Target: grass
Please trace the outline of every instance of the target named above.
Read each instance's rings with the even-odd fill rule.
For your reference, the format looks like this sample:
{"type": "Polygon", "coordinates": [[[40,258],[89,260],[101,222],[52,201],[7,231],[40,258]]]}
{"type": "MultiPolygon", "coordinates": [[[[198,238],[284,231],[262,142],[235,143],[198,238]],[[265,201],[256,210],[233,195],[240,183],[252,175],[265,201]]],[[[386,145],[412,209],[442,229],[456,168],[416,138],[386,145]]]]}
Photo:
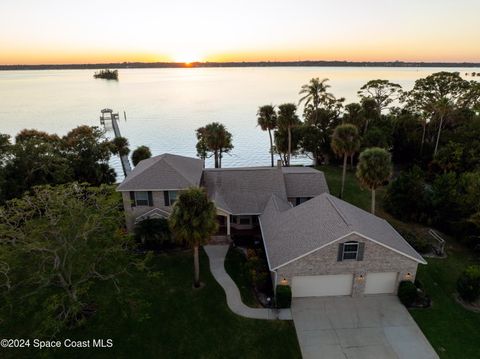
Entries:
{"type": "Polygon", "coordinates": [[[227,253],[225,261],[225,268],[227,272],[239,288],[241,296],[243,303],[250,307],[261,307],[253,291],[252,285],[246,267],[246,259],[244,255],[239,248],[231,247],[227,253]]]}
{"type": "Polygon", "coordinates": [[[474,258],[462,246],[450,241],[447,246],[448,259],[428,259],[428,265],[419,267],[418,278],[423,284],[428,294],[432,299],[432,308],[422,310],[418,309],[413,309],[409,311],[441,358],[480,358],[480,313],[474,313],[463,308],[455,299],[455,287],[457,279],[466,266],[475,262],[474,258]]]}
{"type": "MultiPolygon", "coordinates": [[[[47,358],[62,358],[67,356],[80,358],[172,358],[300,358],[300,352],[292,322],[256,320],[248,319],[233,314],[226,305],[225,294],[223,290],[214,279],[209,271],[207,258],[202,250],[201,255],[201,280],[205,283],[205,287],[199,290],[192,289],[192,253],[188,252],[155,256],[154,269],[160,273],[159,278],[150,278],[143,274],[134,276],[130,283],[149,304],[146,312],[147,316],[143,321],[139,320],[139,315],[129,316],[124,314],[119,307],[111,303],[111,292],[99,286],[99,310],[84,327],[62,334],[63,337],[86,340],[96,338],[113,338],[114,347],[110,349],[87,349],[51,351],[31,351],[12,350],[2,353],[1,357],[28,358],[42,354],[47,358]]],[[[0,330],[0,337],[15,338],[32,338],[31,334],[23,329],[29,327],[27,323],[12,318],[6,323],[2,323],[0,330]]]]}
{"type": "MultiPolygon", "coordinates": [[[[456,359],[480,358],[480,313],[474,313],[463,308],[455,299],[455,288],[457,279],[460,274],[467,266],[478,262],[467,248],[453,238],[446,237],[447,241],[446,249],[448,257],[444,259],[427,259],[428,265],[419,265],[417,277],[423,284],[427,293],[432,299],[432,307],[427,309],[411,309],[410,313],[441,358],[456,359]]],[[[366,210],[370,209],[370,192],[361,188],[353,172],[349,171],[346,178],[344,199],[366,210]]],[[[405,229],[419,233],[424,233],[428,230],[424,226],[414,223],[405,223],[394,218],[382,210],[381,203],[385,190],[381,189],[377,191],[377,214],[387,220],[395,227],[400,230],[405,229]]],[[[324,172],[332,194],[337,196],[340,190],[342,171],[341,167],[323,166],[318,168],[324,172]]]]}
{"type": "MultiPolygon", "coordinates": [[[[371,191],[362,187],[356,178],[353,170],[347,170],[347,174],[345,182],[344,194],[343,199],[365,210],[370,211],[371,201],[371,191]]],[[[328,183],[331,194],[338,197],[341,189],[342,173],[342,167],[329,165],[330,166],[319,166],[318,169],[324,172],[328,183]]],[[[376,193],[377,208],[383,197],[384,190],[379,188],[376,193]]]]}

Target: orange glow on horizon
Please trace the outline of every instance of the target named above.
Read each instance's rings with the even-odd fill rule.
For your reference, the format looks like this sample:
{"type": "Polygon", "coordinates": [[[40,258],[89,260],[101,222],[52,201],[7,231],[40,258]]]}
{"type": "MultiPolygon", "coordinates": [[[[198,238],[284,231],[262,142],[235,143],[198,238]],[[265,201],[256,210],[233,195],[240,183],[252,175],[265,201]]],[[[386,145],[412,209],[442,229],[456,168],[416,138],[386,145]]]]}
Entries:
{"type": "Polygon", "coordinates": [[[133,7],[129,2],[112,0],[88,1],[92,6],[58,0],[39,1],[24,0],[0,2],[0,64],[63,64],[129,62],[174,62],[187,63],[207,61],[215,62],[236,61],[289,61],[310,60],[450,62],[480,62],[478,18],[480,4],[478,0],[397,1],[371,0],[364,2],[349,0],[326,2],[311,0],[299,0],[295,2],[284,0],[245,0],[240,4],[216,0],[168,2],[160,2],[153,0],[138,0],[133,7]]]}
{"type": "Polygon", "coordinates": [[[28,53],[5,55],[0,55],[0,65],[31,65],[80,64],[138,62],[148,63],[153,62],[166,62],[183,63],[187,65],[197,62],[265,62],[316,61],[339,61],[362,62],[391,62],[395,61],[412,62],[480,62],[480,57],[473,53],[460,58],[454,53],[447,52],[426,54],[420,57],[413,53],[397,54],[388,54],[371,52],[367,54],[355,53],[344,53],[340,52],[335,54],[321,53],[321,54],[286,51],[284,52],[247,52],[216,54],[204,58],[194,56],[160,55],[136,53],[123,54],[119,53],[114,54],[64,53],[32,54],[28,53]]]}
{"type": "Polygon", "coordinates": [[[0,54],[0,64],[6,65],[69,64],[106,63],[139,62],[172,62],[190,64],[196,62],[237,62],[276,61],[352,61],[356,62],[369,61],[373,62],[378,61],[432,62],[480,62],[480,55],[477,48],[467,45],[457,44],[457,51],[452,51],[441,44],[433,43],[425,45],[421,52],[416,48],[398,42],[394,44],[385,44],[381,46],[353,45],[346,48],[339,44],[321,47],[314,49],[308,47],[274,48],[268,49],[244,48],[237,51],[229,49],[224,51],[204,51],[205,55],[201,55],[201,51],[176,49],[171,54],[165,53],[155,53],[148,51],[123,51],[103,49],[61,50],[54,47],[4,52],[0,54]]]}

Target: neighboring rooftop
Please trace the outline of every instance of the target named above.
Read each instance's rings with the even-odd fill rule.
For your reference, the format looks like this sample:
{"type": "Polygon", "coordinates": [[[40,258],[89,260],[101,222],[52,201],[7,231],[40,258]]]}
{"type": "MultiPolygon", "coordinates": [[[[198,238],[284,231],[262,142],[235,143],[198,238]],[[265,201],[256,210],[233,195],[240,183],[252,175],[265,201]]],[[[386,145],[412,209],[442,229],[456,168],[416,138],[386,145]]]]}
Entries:
{"type": "Polygon", "coordinates": [[[118,187],[118,191],[167,190],[176,190],[186,188],[192,186],[199,186],[201,181],[203,166],[203,160],[170,154],[164,154],[141,161],[118,187]]]}
{"type": "Polygon", "coordinates": [[[354,232],[369,238],[410,258],[420,263],[427,263],[388,222],[329,194],[325,193],[295,207],[288,207],[280,197],[271,196],[260,219],[264,242],[270,266],[272,270],[287,263],[324,246],[342,237],[354,232]]]}

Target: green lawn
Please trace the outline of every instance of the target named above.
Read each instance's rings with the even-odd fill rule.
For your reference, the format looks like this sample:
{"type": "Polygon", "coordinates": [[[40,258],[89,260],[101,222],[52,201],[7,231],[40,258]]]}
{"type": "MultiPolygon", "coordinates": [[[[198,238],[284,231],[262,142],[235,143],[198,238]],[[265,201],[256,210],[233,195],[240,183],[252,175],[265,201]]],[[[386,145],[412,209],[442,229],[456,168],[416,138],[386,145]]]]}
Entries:
{"type": "MultiPolygon", "coordinates": [[[[344,190],[344,200],[345,200],[363,209],[370,211],[371,201],[371,194],[370,190],[361,187],[354,174],[354,170],[348,170],[344,190]]],[[[338,166],[319,166],[318,169],[324,172],[328,183],[331,194],[338,197],[341,189],[342,171],[342,167],[338,166]]],[[[380,189],[378,189],[376,195],[377,204],[381,201],[384,191],[380,189]]]]}
{"type": "MultiPolygon", "coordinates": [[[[468,249],[451,238],[447,238],[447,259],[427,259],[429,265],[419,265],[418,275],[433,303],[432,307],[428,309],[414,309],[409,311],[441,358],[458,359],[480,358],[480,313],[475,313],[466,310],[454,300],[456,279],[467,265],[475,263],[475,260],[468,249]]],[[[349,171],[347,175],[344,199],[367,210],[370,208],[370,192],[360,188],[353,171],[349,171]]],[[[393,218],[381,209],[381,200],[383,196],[384,190],[378,190],[377,214],[385,218],[395,227],[399,229],[409,228],[421,231],[426,231],[423,226],[411,223],[405,223],[393,218]]],[[[338,195],[341,183],[341,167],[323,166],[319,170],[324,171],[332,194],[338,195]]]]}
{"type": "MultiPolygon", "coordinates": [[[[111,294],[105,287],[98,287],[100,310],[84,327],[62,335],[66,337],[72,337],[78,339],[111,338],[115,341],[113,349],[94,350],[42,351],[45,357],[62,358],[66,356],[80,358],[233,358],[300,358],[300,352],[292,322],[278,321],[252,320],[237,316],[227,308],[224,291],[213,278],[209,270],[207,256],[201,251],[201,278],[206,286],[199,290],[192,290],[192,275],[193,265],[191,252],[163,255],[158,255],[154,261],[154,267],[161,275],[157,278],[150,278],[143,275],[137,275],[131,279],[131,283],[150,304],[147,312],[148,318],[142,321],[138,320],[138,316],[129,317],[124,315],[119,307],[110,302],[111,294]]],[[[12,318],[8,323],[2,323],[0,330],[0,337],[32,338],[25,321],[20,322],[12,318]]],[[[30,351],[11,350],[0,353],[0,357],[24,358],[37,357],[39,353],[30,351]]]]}

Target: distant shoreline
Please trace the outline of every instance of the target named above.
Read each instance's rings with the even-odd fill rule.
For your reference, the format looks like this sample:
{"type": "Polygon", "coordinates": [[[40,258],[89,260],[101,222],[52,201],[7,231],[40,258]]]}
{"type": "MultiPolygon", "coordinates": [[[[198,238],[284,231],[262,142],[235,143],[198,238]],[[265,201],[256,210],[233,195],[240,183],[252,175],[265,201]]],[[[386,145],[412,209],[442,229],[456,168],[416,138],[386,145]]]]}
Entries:
{"type": "Polygon", "coordinates": [[[480,67],[480,63],[470,62],[405,62],[401,61],[383,62],[361,62],[339,61],[261,61],[259,62],[197,62],[189,63],[167,62],[134,62],[112,63],[82,64],[64,64],[42,65],[0,65],[0,71],[25,70],[56,70],[79,69],[103,69],[112,68],[116,69],[135,68],[206,68],[229,67],[417,67],[421,68],[430,67],[454,67],[471,68],[480,67]]]}

